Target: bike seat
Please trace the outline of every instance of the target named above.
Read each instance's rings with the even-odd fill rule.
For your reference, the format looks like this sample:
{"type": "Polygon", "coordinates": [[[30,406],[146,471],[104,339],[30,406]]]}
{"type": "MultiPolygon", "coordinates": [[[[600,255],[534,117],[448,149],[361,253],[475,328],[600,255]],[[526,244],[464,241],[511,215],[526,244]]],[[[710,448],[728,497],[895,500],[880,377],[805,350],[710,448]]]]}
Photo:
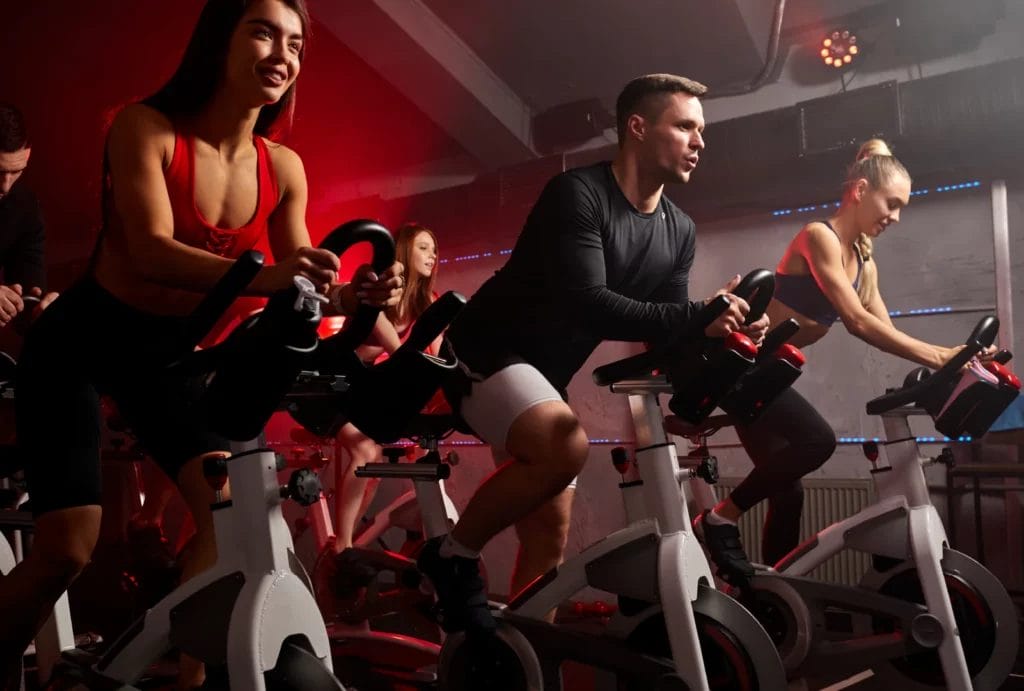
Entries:
{"type": "Polygon", "coordinates": [[[729,415],[721,414],[708,417],[695,424],[674,415],[664,416],[664,428],[667,433],[685,437],[709,436],[725,427],[733,426],[736,422],[729,415]]]}

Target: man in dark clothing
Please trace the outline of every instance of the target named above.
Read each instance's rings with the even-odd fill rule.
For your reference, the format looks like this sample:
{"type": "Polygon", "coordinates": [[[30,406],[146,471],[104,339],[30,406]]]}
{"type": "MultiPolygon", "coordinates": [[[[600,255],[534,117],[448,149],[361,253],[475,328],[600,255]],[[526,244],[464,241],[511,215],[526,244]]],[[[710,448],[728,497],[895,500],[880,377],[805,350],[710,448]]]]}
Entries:
{"type": "MultiPolygon", "coordinates": [[[[419,565],[436,586],[444,628],[488,630],[494,627],[477,572],[478,551],[504,528],[515,525],[522,545],[511,588],[515,591],[560,562],[567,535],[572,493],[568,488],[586,460],[589,442],[575,414],[564,400],[567,383],[602,340],[664,341],[683,328],[704,303],[689,301],[688,278],[695,250],[694,222],[662,194],[666,183],[687,183],[704,147],[703,85],[674,75],[649,75],[631,81],[617,99],[619,150],[614,161],[561,173],[548,183],[530,214],[507,264],[479,289],[449,331],[450,343],[474,382],[461,403],[461,413],[476,434],[491,445],[497,458],[509,458],[477,491],[449,536],[426,544],[419,565]]],[[[731,295],[731,306],[704,333],[719,337],[740,329],[758,341],[767,328],[767,318],[745,327],[746,302],[731,295]]],[[[728,293],[738,283],[738,275],[722,291],[728,293]]]]}
{"type": "Polygon", "coordinates": [[[42,297],[45,289],[44,243],[45,237],[44,226],[38,202],[34,194],[22,184],[16,184],[28,165],[31,150],[23,117],[13,105],[0,103],[0,268],[3,274],[0,286],[0,326],[5,326],[25,309],[24,295],[42,299],[32,310],[41,310],[57,296],[52,293],[42,297]]]}

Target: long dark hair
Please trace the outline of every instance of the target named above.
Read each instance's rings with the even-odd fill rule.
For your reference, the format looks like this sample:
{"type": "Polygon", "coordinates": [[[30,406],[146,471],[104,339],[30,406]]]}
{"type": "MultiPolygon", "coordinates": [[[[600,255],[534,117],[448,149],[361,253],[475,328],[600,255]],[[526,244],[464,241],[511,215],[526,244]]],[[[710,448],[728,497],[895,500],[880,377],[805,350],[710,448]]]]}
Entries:
{"type": "MultiPolygon", "coordinates": [[[[231,38],[241,18],[254,0],[207,0],[177,70],[159,90],[141,101],[166,115],[173,122],[181,118],[196,115],[210,101],[224,74],[231,38]]],[[[262,108],[255,126],[255,133],[273,139],[289,128],[293,118],[296,95],[296,83],[294,82],[279,100],[262,108]]],[[[278,0],[298,14],[302,25],[304,37],[308,38],[310,31],[310,18],[304,0],[278,0]]],[[[305,40],[299,60],[304,57],[305,40]]]]}
{"type": "MultiPolygon", "coordinates": [[[[199,113],[211,100],[224,74],[231,39],[241,19],[254,0],[207,0],[197,22],[178,68],[166,83],[152,95],[140,101],[164,114],[173,123],[199,113]]],[[[255,134],[272,139],[278,138],[291,126],[296,99],[296,83],[294,82],[277,102],[262,107],[254,128],[255,134]]],[[[95,264],[104,233],[109,221],[113,201],[107,140],[104,145],[101,185],[101,211],[102,223],[90,264],[92,268],[95,264]]],[[[310,36],[311,20],[304,0],[278,0],[298,14],[302,25],[304,39],[310,36]]],[[[303,60],[308,41],[304,40],[298,59],[303,60]]]]}

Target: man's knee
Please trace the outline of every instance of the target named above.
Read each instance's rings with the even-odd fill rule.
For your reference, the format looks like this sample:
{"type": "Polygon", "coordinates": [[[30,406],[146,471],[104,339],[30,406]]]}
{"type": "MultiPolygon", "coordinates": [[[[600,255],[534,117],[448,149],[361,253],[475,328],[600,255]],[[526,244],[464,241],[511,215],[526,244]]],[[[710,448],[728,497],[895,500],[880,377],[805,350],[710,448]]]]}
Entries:
{"type": "Polygon", "coordinates": [[[89,562],[98,540],[100,518],[101,514],[99,507],[81,507],[44,514],[36,520],[36,534],[30,558],[42,567],[38,577],[49,580],[49,584],[60,590],[65,589],[81,572],[89,562]]]}
{"type": "Polygon", "coordinates": [[[546,402],[523,413],[511,426],[506,441],[506,448],[516,459],[542,469],[550,477],[560,490],[568,485],[581,471],[587,458],[589,443],[582,427],[572,411],[562,402],[546,402]]]}

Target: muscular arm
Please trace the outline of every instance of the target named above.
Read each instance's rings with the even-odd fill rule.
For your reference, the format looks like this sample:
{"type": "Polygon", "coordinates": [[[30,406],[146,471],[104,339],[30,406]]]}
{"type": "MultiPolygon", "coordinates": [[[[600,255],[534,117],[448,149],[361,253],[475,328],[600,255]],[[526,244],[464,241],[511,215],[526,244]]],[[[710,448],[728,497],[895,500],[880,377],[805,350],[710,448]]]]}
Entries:
{"type": "Polygon", "coordinates": [[[870,309],[864,307],[845,272],[842,265],[842,249],[837,237],[822,224],[811,223],[797,237],[798,249],[805,258],[813,276],[823,293],[834,307],[850,333],[881,350],[932,368],[941,366],[949,356],[949,349],[919,341],[894,328],[887,314],[881,316],[885,308],[877,291],[870,309]]]}
{"type": "Polygon", "coordinates": [[[579,181],[563,176],[546,193],[555,194],[558,212],[556,237],[548,260],[553,270],[548,274],[555,277],[556,289],[562,291],[561,299],[569,319],[579,320],[605,340],[642,341],[659,341],[678,331],[694,314],[695,306],[686,299],[685,276],[690,267],[678,267],[669,282],[675,297],[683,297],[681,301],[651,302],[631,299],[607,288],[604,250],[598,202],[587,187],[579,181]]]}
{"type": "Polygon", "coordinates": [[[124,108],[116,117],[111,127],[107,144],[115,210],[121,220],[125,242],[132,259],[133,270],[145,280],[178,289],[203,292],[212,287],[231,265],[232,261],[175,240],[172,209],[164,177],[164,162],[173,150],[174,133],[171,124],[165,117],[149,107],[136,104],[124,108]]]}
{"type": "MultiPolygon", "coordinates": [[[[884,323],[890,327],[895,328],[888,310],[881,296],[880,291],[876,288],[872,293],[866,307],[869,312],[884,323]]],[[[865,278],[869,270],[877,274],[877,264],[874,262],[866,262],[864,270],[865,278]]]]}

